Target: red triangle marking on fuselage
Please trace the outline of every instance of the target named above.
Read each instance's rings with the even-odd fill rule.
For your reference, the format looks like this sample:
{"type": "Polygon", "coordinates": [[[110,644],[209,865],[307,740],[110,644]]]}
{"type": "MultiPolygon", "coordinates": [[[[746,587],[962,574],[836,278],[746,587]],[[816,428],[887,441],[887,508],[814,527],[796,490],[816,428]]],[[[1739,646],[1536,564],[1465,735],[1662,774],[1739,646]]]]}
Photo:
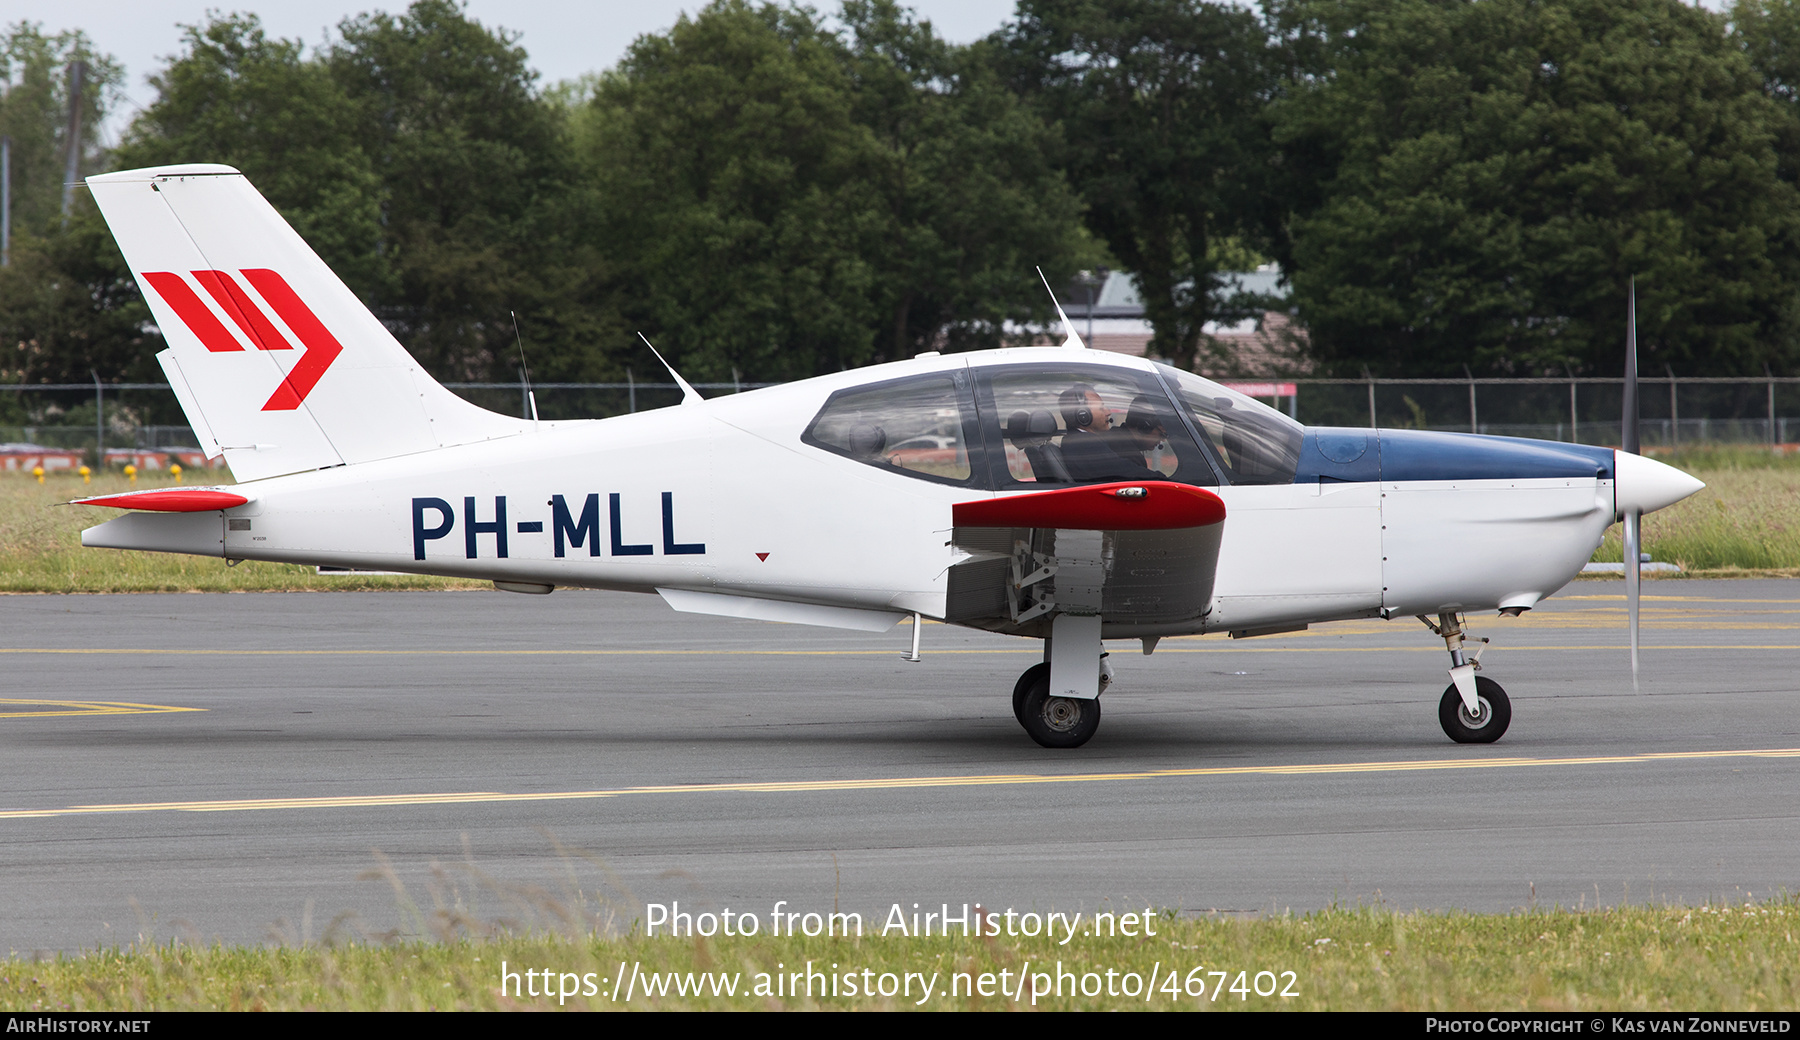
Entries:
{"type": "Polygon", "coordinates": [[[754,554],[758,557],[759,561],[766,561],[770,553],[766,552],[758,552],[754,554]]]}

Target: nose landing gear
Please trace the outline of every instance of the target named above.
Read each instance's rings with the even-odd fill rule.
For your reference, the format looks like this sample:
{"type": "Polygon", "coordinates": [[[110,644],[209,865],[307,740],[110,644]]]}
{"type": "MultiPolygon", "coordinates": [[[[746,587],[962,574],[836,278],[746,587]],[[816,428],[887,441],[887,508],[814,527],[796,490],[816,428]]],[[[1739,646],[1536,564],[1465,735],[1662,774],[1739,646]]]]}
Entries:
{"type": "Polygon", "coordinates": [[[1418,619],[1444,640],[1451,657],[1451,683],[1440,702],[1439,715],[1442,728],[1453,741],[1460,743],[1490,743],[1498,740],[1509,727],[1511,715],[1510,702],[1503,688],[1496,681],[1475,674],[1484,645],[1471,655],[1464,653],[1467,635],[1459,615],[1453,612],[1438,614],[1438,624],[1421,615],[1418,619]]]}

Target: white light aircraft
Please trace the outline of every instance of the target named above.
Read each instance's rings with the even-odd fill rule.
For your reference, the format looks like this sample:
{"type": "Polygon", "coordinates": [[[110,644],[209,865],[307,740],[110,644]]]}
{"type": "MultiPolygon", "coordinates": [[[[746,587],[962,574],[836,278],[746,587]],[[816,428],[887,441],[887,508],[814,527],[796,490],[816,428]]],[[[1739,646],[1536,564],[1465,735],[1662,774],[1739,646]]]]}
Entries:
{"type": "Polygon", "coordinates": [[[920,357],[705,401],[685,383],[682,405],[600,420],[542,422],[492,413],[460,399],[431,378],[238,171],[227,166],[194,165],[112,173],[87,179],[169,346],[157,356],[203,449],[228,461],[237,485],[151,490],[84,500],[133,511],[82,533],[86,546],[480,578],[513,593],[550,593],[557,585],[656,593],[677,611],[881,631],[912,615],[915,660],[921,617],[1044,640],[1044,658],[1016,681],[1013,710],[1030,737],[1046,747],[1079,747],[1097,730],[1101,694],[1113,679],[1103,640],[1138,640],[1148,654],[1162,637],[1223,631],[1244,638],[1344,619],[1418,617],[1447,645],[1452,665],[1438,715],[1452,740],[1490,743],[1508,728],[1510,701],[1468,650],[1464,614],[1486,609],[1516,616],[1563,586],[1587,561],[1610,524],[1624,517],[1634,558],[1638,516],[1690,496],[1702,485],[1672,468],[1625,451],[1563,443],[1415,431],[1308,427],[1217,383],[1146,360],[1086,349],[1064,316],[1065,346],[920,357]]]}

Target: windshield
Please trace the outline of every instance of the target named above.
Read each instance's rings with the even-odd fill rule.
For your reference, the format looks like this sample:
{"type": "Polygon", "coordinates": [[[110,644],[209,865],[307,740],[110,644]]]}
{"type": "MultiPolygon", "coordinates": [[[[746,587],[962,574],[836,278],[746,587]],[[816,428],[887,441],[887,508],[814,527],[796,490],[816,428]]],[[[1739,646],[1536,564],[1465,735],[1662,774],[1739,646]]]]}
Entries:
{"type": "Polygon", "coordinates": [[[1294,481],[1305,429],[1295,421],[1250,397],[1196,375],[1158,364],[1158,370],[1175,390],[1177,397],[1190,416],[1200,436],[1207,441],[1225,469],[1227,478],[1233,485],[1286,484],[1294,481]]]}

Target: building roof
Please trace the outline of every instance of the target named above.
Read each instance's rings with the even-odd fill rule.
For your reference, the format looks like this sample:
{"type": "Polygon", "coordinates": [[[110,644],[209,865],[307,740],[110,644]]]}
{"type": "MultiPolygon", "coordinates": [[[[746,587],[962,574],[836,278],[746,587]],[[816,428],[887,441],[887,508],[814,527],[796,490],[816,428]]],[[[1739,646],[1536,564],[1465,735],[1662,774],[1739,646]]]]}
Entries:
{"type": "MultiPolygon", "coordinates": [[[[1133,276],[1127,271],[1105,271],[1102,282],[1094,290],[1092,317],[1097,318],[1142,318],[1144,306],[1133,276]]],[[[1225,283],[1213,296],[1221,300],[1240,293],[1252,293],[1286,299],[1288,290],[1281,284],[1284,275],[1278,265],[1266,264],[1254,271],[1225,273],[1221,275],[1225,283]]],[[[1069,317],[1087,317],[1089,313],[1088,287],[1077,279],[1056,294],[1069,317]]]]}
{"type": "MultiPolygon", "coordinates": [[[[1227,377],[1264,377],[1301,375],[1312,369],[1300,350],[1304,334],[1293,326],[1290,316],[1282,310],[1268,310],[1260,318],[1229,325],[1209,323],[1203,331],[1217,349],[1203,352],[1195,367],[1203,375],[1227,377]]],[[[1093,289],[1092,308],[1089,304],[1089,286],[1077,280],[1057,294],[1059,303],[1090,347],[1143,356],[1154,333],[1133,277],[1127,272],[1109,271],[1093,289]]],[[[1287,299],[1281,268],[1271,263],[1254,271],[1223,274],[1224,284],[1214,297],[1221,300],[1243,292],[1287,299]]]]}

